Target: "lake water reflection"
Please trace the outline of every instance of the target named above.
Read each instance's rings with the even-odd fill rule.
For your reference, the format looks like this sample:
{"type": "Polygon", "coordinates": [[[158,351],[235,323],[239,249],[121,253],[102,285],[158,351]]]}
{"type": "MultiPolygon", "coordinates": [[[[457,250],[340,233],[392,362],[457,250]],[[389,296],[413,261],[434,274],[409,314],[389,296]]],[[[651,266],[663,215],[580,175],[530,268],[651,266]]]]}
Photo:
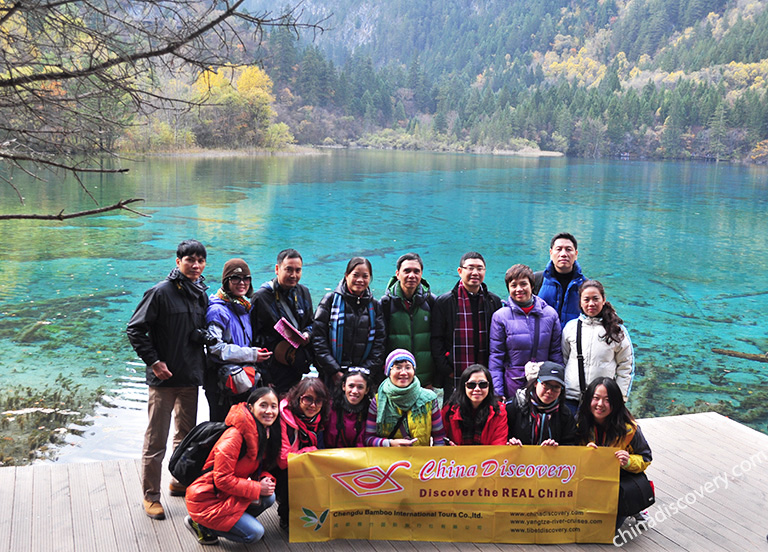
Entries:
{"type": "MultiPolygon", "coordinates": [[[[131,164],[127,175],[93,177],[85,182],[103,206],[129,196],[147,199],[138,208],[152,218],[116,213],[64,222],[0,222],[0,313],[0,345],[3,350],[2,386],[52,381],[59,372],[88,387],[106,386],[121,406],[141,409],[143,369],[126,341],[124,327],[143,291],[170,272],[177,242],[190,236],[202,240],[210,250],[206,275],[212,293],[217,288],[223,263],[234,255],[246,258],[258,282],[271,278],[276,252],[287,246],[298,248],[306,260],[303,281],[311,289],[315,303],[340,280],[347,260],[358,253],[372,259],[374,295],[381,296],[399,255],[413,249],[425,258],[425,276],[438,294],[454,285],[459,257],[467,250],[479,250],[487,259],[489,288],[504,297],[504,270],[518,261],[540,270],[547,263],[549,238],[558,231],[570,231],[579,239],[579,259],[586,274],[603,282],[612,302],[629,329],[637,354],[637,376],[629,407],[644,415],[664,415],[679,405],[726,400],[734,406],[733,416],[767,432],[766,392],[761,390],[767,365],[715,355],[709,349],[719,347],[757,354],[768,350],[764,313],[768,310],[768,252],[764,243],[768,232],[768,172],[765,168],[707,164],[598,161],[367,151],[334,151],[308,156],[206,158],[158,158],[131,164]]],[[[14,180],[33,210],[45,213],[92,207],[74,180],[51,177],[47,184],[34,183],[17,173],[14,180]]],[[[2,213],[21,210],[13,190],[0,186],[2,213]]]]}

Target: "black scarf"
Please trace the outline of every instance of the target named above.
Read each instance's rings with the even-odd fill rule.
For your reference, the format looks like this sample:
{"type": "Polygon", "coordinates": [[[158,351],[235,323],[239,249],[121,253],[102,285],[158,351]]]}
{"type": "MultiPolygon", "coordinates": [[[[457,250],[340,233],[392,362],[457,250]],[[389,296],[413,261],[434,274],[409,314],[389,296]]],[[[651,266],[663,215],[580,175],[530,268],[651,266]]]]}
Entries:
{"type": "Polygon", "coordinates": [[[539,445],[545,440],[552,438],[552,433],[551,422],[552,416],[559,410],[560,396],[548,406],[540,403],[534,387],[529,392],[529,398],[531,421],[531,445],[539,445]]]}

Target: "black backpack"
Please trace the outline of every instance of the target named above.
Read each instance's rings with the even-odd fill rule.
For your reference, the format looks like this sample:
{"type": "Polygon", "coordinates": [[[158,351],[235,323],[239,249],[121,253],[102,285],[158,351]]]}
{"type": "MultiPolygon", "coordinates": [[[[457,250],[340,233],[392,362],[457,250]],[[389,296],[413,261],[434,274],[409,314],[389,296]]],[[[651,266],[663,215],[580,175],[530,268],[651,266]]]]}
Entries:
{"type": "MultiPolygon", "coordinates": [[[[169,460],[169,469],[171,473],[178,482],[185,486],[189,485],[204,473],[211,471],[212,467],[204,471],[203,467],[214,446],[228,427],[224,422],[205,421],[199,424],[193,428],[175,449],[169,460]]],[[[244,457],[246,450],[246,444],[243,440],[239,458],[244,457]]]]}

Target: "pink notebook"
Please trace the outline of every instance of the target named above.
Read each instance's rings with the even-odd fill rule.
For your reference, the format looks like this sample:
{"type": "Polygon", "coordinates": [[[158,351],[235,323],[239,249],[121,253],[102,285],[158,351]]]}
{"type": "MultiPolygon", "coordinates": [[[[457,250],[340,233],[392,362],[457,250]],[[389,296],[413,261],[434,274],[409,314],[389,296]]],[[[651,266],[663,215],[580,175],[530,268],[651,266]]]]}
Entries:
{"type": "Polygon", "coordinates": [[[307,343],[304,335],[282,316],[281,319],[274,325],[274,329],[295,348],[298,348],[307,343]]]}

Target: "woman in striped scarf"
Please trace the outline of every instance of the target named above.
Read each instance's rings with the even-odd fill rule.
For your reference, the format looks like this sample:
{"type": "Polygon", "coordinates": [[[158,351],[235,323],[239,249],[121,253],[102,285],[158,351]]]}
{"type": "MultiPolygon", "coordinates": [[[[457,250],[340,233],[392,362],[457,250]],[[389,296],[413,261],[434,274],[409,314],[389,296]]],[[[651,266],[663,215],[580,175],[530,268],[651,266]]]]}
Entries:
{"type": "Polygon", "coordinates": [[[380,304],[373,296],[369,287],[372,276],[372,268],[370,262],[362,257],[354,257],[349,261],[344,277],[333,292],[327,293],[318,306],[313,327],[313,344],[315,352],[315,364],[327,386],[332,389],[338,386],[342,376],[351,365],[364,368],[370,371],[372,382],[376,385],[384,378],[382,365],[385,347],[385,325],[380,304]]]}
{"type": "Polygon", "coordinates": [[[537,379],[532,380],[527,386],[518,390],[513,398],[506,404],[510,445],[539,445],[544,446],[575,445],[577,441],[575,421],[564,402],[564,366],[547,360],[541,365],[537,379]]]}

